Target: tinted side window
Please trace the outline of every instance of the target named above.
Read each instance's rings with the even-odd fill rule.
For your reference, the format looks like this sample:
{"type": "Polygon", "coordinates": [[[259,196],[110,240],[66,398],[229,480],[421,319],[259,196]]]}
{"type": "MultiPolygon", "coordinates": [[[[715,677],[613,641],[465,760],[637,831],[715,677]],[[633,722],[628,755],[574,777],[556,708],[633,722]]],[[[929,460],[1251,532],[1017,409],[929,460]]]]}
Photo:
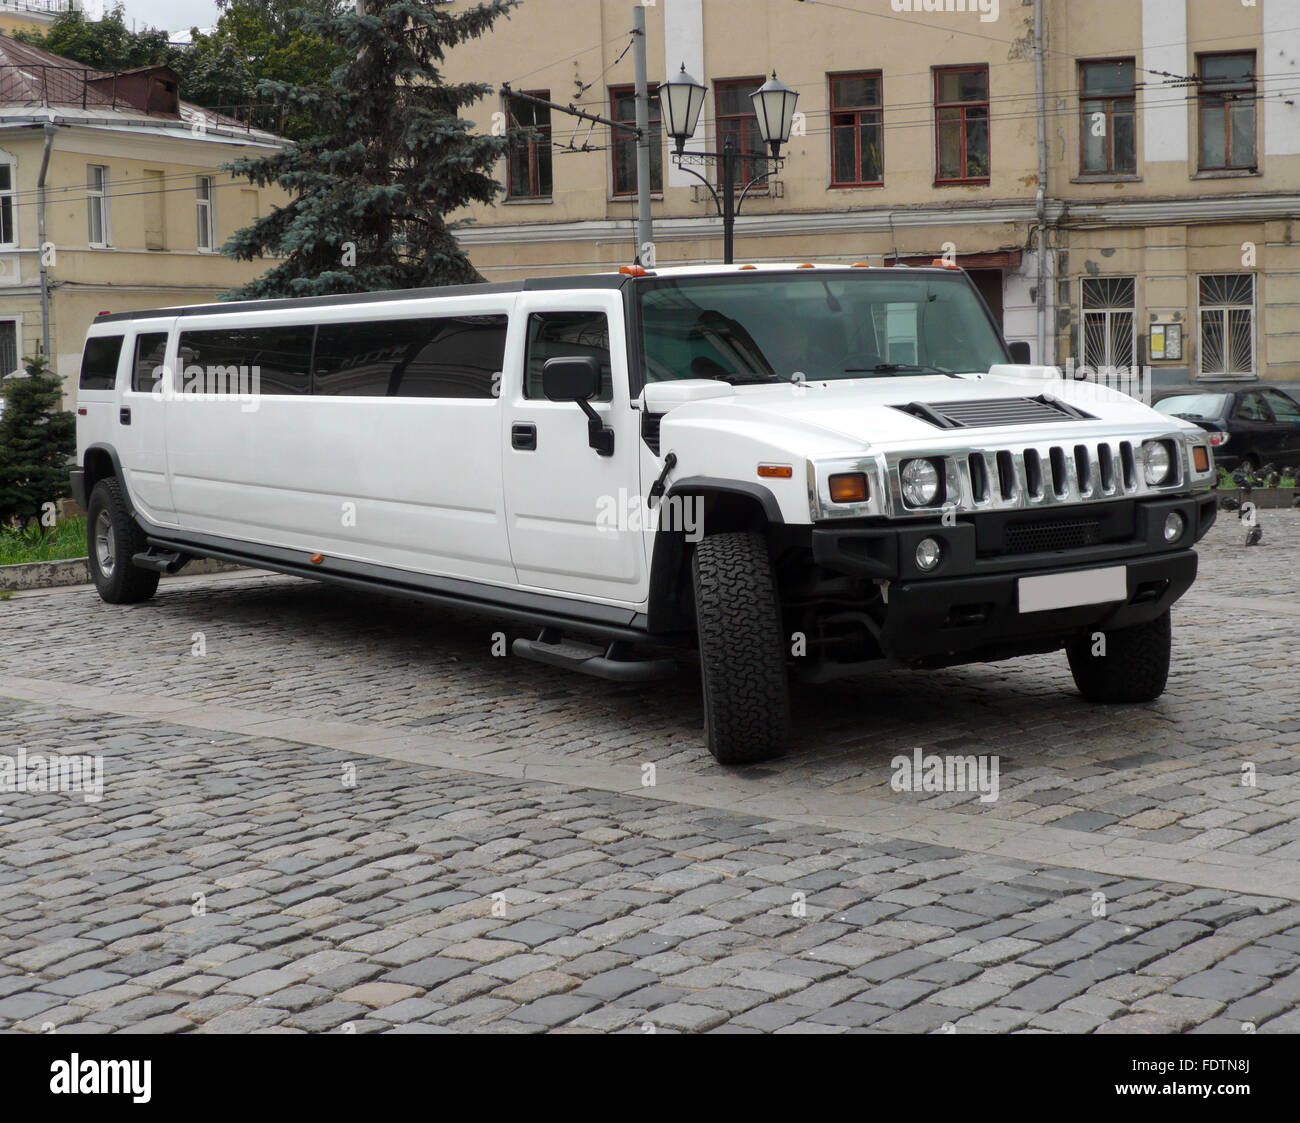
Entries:
{"type": "Polygon", "coordinates": [[[259,393],[265,395],[305,394],[309,392],[309,372],[314,326],[295,325],[279,327],[192,331],[182,332],[177,353],[182,393],[198,386],[206,393],[259,393]]]}
{"type": "Polygon", "coordinates": [[[505,314],[409,320],[375,321],[321,325],[318,332],[313,373],[315,394],[376,397],[494,398],[495,377],[503,366],[507,321],[505,314]]]}
{"type": "Polygon", "coordinates": [[[1300,421],[1300,405],[1287,395],[1277,391],[1264,390],[1263,396],[1271,407],[1276,420],[1291,423],[1300,421]]]}
{"type": "Polygon", "coordinates": [[[83,390],[110,390],[114,388],[118,363],[124,337],[120,336],[101,336],[88,339],[85,346],[78,387],[83,390]]]}
{"type": "Polygon", "coordinates": [[[601,392],[595,400],[610,401],[612,397],[612,370],[607,316],[599,312],[554,312],[532,314],[529,319],[525,388],[525,397],[532,399],[545,399],[542,384],[543,371],[546,361],[552,358],[591,356],[601,363],[601,392]]]}
{"type": "Polygon", "coordinates": [[[1241,395],[1235,414],[1238,419],[1257,421],[1269,421],[1269,413],[1262,397],[1257,392],[1252,392],[1241,395]]]}
{"type": "Polygon", "coordinates": [[[151,392],[159,378],[165,361],[168,332],[140,334],[136,337],[132,375],[131,389],[138,392],[151,392]]]}

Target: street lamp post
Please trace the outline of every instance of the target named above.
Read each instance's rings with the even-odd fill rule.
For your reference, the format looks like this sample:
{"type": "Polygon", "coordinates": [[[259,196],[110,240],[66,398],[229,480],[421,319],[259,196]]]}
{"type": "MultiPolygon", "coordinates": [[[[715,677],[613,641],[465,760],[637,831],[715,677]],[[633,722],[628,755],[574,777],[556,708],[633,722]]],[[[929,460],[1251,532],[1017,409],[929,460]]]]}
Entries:
{"type": "Polygon", "coordinates": [[[686,142],[695,132],[705,98],[706,88],[686,72],[683,64],[679,73],[660,85],[659,96],[664,127],[675,144],[673,159],[676,165],[703,182],[710,193],[724,228],[724,261],[730,265],[734,259],[734,227],[735,219],[750,189],[775,173],[785,163],[779,151],[790,139],[798,93],[780,82],[775,73],[752,95],[760,136],[770,150],[771,158],[762,158],[766,169],[746,182],[736,198],[741,162],[747,157],[737,149],[734,138],[727,137],[719,152],[685,151],[686,142]],[[721,174],[721,197],[707,177],[695,170],[690,164],[719,165],[721,174]]]}

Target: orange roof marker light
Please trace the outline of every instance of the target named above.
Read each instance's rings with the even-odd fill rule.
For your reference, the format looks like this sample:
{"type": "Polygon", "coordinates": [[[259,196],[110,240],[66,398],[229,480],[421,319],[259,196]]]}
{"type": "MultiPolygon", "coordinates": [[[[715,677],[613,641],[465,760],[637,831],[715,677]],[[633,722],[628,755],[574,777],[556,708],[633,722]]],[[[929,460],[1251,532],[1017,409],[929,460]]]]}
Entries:
{"type": "Polygon", "coordinates": [[[638,264],[632,264],[619,267],[619,273],[635,277],[641,277],[649,275],[647,270],[642,266],[638,264]]]}
{"type": "Polygon", "coordinates": [[[955,270],[960,268],[955,262],[949,262],[942,257],[932,259],[931,265],[935,267],[941,267],[955,270]]]}
{"type": "Polygon", "coordinates": [[[859,261],[854,263],[849,267],[854,268],[870,268],[870,264],[866,262],[859,261]]]}
{"type": "Polygon", "coordinates": [[[324,555],[320,553],[316,553],[310,556],[310,562],[313,564],[320,564],[324,559],[324,555]]]}
{"type": "Polygon", "coordinates": [[[758,266],[751,264],[740,265],[739,268],[741,270],[756,270],[758,266]]]}
{"type": "Polygon", "coordinates": [[[801,264],[796,268],[805,269],[811,269],[816,267],[811,263],[806,262],[801,264]]]}

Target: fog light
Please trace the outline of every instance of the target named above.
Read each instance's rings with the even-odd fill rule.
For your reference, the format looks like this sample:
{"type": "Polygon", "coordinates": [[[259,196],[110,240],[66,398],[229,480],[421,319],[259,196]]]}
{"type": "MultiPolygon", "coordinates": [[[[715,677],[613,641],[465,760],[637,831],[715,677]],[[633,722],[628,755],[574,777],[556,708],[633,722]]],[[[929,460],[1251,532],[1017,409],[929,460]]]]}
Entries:
{"type": "Polygon", "coordinates": [[[939,542],[931,538],[925,538],[916,546],[915,557],[916,565],[921,570],[927,572],[933,570],[940,562],[942,550],[939,542]]]}
{"type": "Polygon", "coordinates": [[[1163,532],[1164,539],[1168,542],[1173,542],[1182,536],[1186,525],[1184,517],[1179,511],[1173,511],[1168,514],[1164,523],[1163,532]]]}

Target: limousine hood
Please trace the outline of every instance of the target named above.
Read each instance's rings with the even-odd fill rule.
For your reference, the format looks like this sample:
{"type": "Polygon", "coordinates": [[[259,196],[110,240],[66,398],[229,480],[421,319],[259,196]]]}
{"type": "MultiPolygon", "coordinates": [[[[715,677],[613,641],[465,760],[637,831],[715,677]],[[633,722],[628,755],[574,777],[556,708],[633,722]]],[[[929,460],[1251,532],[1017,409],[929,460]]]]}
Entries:
{"type": "Polygon", "coordinates": [[[662,447],[668,449],[673,439],[689,440],[692,433],[746,431],[751,438],[795,456],[849,455],[924,447],[934,449],[1034,436],[1106,434],[1124,436],[1197,429],[1193,424],[1158,413],[1137,400],[1104,386],[1016,372],[1050,368],[995,368],[991,374],[960,376],[899,376],[852,380],[733,387],[716,381],[692,380],[648,386],[642,407],[661,416],[662,447]]]}

